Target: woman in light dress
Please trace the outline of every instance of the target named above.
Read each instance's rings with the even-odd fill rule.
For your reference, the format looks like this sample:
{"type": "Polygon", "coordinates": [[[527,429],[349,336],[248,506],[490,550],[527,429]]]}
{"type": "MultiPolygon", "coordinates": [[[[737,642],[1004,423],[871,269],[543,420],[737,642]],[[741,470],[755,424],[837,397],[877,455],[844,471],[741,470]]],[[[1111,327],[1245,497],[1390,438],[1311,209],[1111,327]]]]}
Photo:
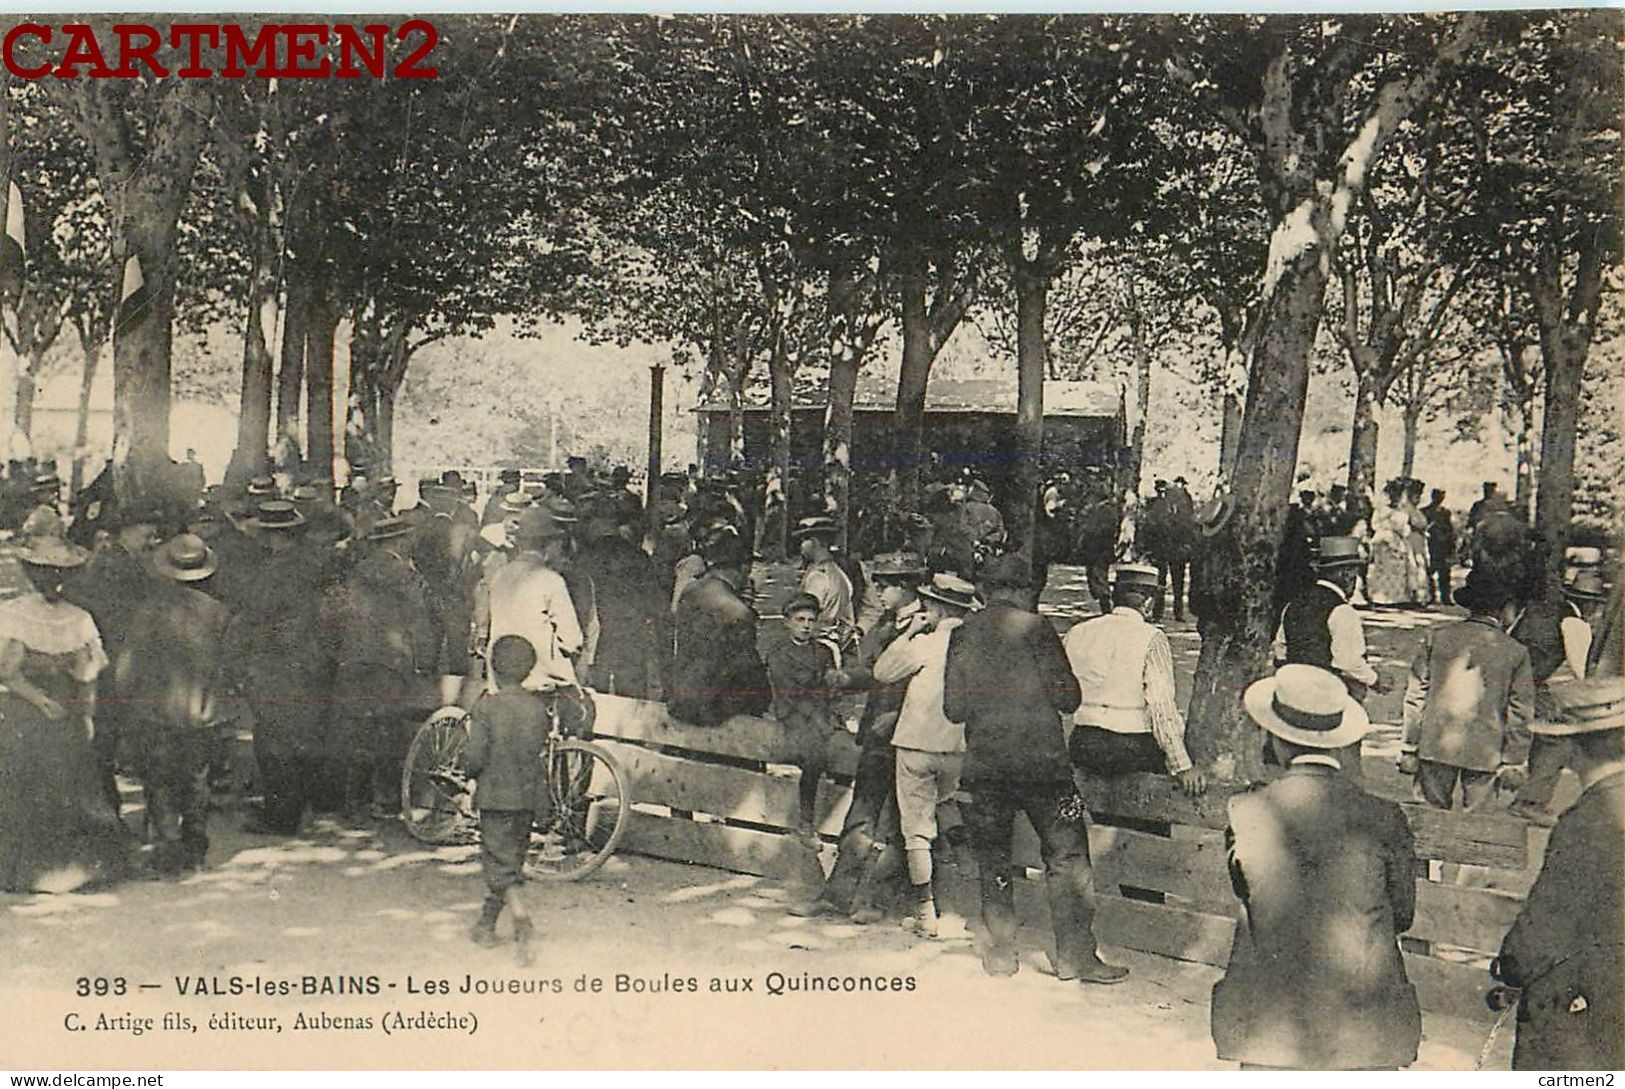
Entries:
{"type": "Polygon", "coordinates": [[[1384,487],[1386,503],[1375,511],[1372,517],[1371,558],[1367,574],[1367,593],[1372,604],[1382,606],[1402,605],[1412,600],[1413,587],[1412,564],[1410,541],[1411,523],[1404,502],[1404,485],[1395,479],[1384,487]]]}
{"type": "Polygon", "coordinates": [[[1421,501],[1425,486],[1421,480],[1414,478],[1403,478],[1405,489],[1404,507],[1409,524],[1408,545],[1410,553],[1410,583],[1407,603],[1424,604],[1429,600],[1429,566],[1426,534],[1427,530],[1427,519],[1421,510],[1421,501]]]}
{"type": "Polygon", "coordinates": [[[0,815],[0,890],[64,892],[120,877],[131,858],[117,814],[102,785],[98,761],[92,745],[95,680],[109,662],[91,614],[62,599],[61,588],[67,572],[85,562],[86,551],[59,538],[35,538],[19,554],[32,590],[0,603],[0,815]]]}

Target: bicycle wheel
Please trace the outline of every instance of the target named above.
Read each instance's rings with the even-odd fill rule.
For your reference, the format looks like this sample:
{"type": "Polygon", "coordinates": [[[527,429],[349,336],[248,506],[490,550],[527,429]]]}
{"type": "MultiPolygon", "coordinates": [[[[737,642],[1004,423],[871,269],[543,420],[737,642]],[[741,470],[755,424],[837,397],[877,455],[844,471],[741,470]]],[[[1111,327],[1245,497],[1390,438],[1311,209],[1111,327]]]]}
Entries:
{"type": "Polygon", "coordinates": [[[527,861],[527,872],[535,878],[550,880],[579,880],[598,870],[617,849],[629,818],[631,799],[627,777],[617,761],[603,747],[573,738],[561,741],[551,753],[547,772],[550,812],[538,815],[538,835],[534,836],[527,861]]]}
{"type": "Polygon", "coordinates": [[[442,845],[472,842],[478,828],[467,777],[460,765],[462,750],[467,741],[469,713],[464,708],[449,706],[434,711],[418,730],[408,749],[402,771],[402,823],[414,838],[427,844],[442,845]]]}

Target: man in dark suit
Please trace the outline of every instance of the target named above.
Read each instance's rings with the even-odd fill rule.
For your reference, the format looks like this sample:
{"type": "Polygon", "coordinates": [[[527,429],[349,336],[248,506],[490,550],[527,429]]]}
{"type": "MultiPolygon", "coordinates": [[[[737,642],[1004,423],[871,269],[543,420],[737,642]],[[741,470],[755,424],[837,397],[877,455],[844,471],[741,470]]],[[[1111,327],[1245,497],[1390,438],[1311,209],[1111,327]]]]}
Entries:
{"type": "Polygon", "coordinates": [[[1453,601],[1452,568],[1458,544],[1450,510],[1444,506],[1445,490],[1433,488],[1430,504],[1421,510],[1427,521],[1427,542],[1431,588],[1430,596],[1437,604],[1446,605],[1453,601]]]}
{"type": "Polygon", "coordinates": [[[982,966],[989,975],[1008,976],[1018,971],[1017,924],[1013,901],[1011,842],[1016,811],[1025,811],[1039,838],[1055,942],[1054,968],[1059,979],[1116,984],[1128,971],[1100,960],[1093,935],[1094,897],[1083,802],[1073,782],[1060,716],[1077,708],[1081,692],[1051,622],[1026,608],[1031,580],[1027,559],[1015,552],[998,558],[981,576],[981,593],[989,606],[970,615],[951,635],[946,664],[943,710],[949,720],[965,724],[966,750],[961,782],[974,798],[963,817],[978,864],[983,923],[988,931],[982,966]]]}
{"type": "Polygon", "coordinates": [[[1245,907],[1225,976],[1213,989],[1210,1024],[1219,1057],[1250,1067],[1304,1069],[1376,1069],[1406,1066],[1415,1060],[1421,1032],[1419,1005],[1405,972],[1396,938],[1411,925],[1414,910],[1413,839],[1401,807],[1368,794],[1339,770],[1338,752],[1356,744],[1369,728],[1366,715],[1335,674],[1315,666],[1290,664],[1249,687],[1243,700],[1249,716],[1268,732],[1277,760],[1288,769],[1266,787],[1232,797],[1226,838],[1232,886],[1245,907]]]}
{"type": "MultiPolygon", "coordinates": [[[[1287,602],[1283,610],[1273,649],[1275,664],[1306,664],[1329,670],[1342,680],[1351,696],[1362,705],[1369,691],[1387,692],[1387,685],[1367,659],[1363,626],[1358,613],[1349,602],[1363,561],[1358,541],[1351,537],[1323,537],[1313,557],[1315,581],[1287,602]]],[[[1362,774],[1358,742],[1339,756],[1344,772],[1358,781],[1362,774]]]]}
{"type": "Polygon", "coordinates": [[[701,545],[707,570],[684,589],[674,612],[675,652],[670,672],[671,686],[667,694],[667,708],[674,718],[696,725],[715,726],[736,715],[762,715],[769,709],[772,693],[765,666],[756,645],[757,612],[740,597],[740,588],[747,584],[750,561],[750,545],[729,526],[701,545]]]}
{"type": "Polygon", "coordinates": [[[1554,690],[1561,721],[1537,721],[1531,728],[1550,736],[1570,738],[1569,766],[1581,780],[1581,797],[1559,817],[1549,839],[1542,868],[1491,969],[1497,979],[1521,991],[1512,1067],[1521,1070],[1601,1070],[1625,1067],[1625,848],[1625,679],[1610,677],[1577,682],[1554,690]]]}

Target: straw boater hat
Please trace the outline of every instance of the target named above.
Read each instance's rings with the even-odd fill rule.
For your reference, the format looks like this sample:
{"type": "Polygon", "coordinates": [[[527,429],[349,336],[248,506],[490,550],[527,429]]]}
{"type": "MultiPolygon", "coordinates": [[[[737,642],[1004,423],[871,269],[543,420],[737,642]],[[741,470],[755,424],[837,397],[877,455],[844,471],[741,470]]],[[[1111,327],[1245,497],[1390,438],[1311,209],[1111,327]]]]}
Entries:
{"type": "Polygon", "coordinates": [[[498,507],[506,514],[516,515],[528,510],[534,503],[533,496],[522,490],[516,490],[503,496],[498,507]]]}
{"type": "Polygon", "coordinates": [[[1596,569],[1583,569],[1576,572],[1564,583],[1563,592],[1567,597],[1584,601],[1604,600],[1608,595],[1608,587],[1601,574],[1596,569]]]}
{"type": "Polygon", "coordinates": [[[157,550],[153,558],[153,566],[160,573],[173,580],[181,582],[201,581],[215,573],[218,566],[215,554],[201,538],[191,533],[183,533],[174,537],[157,550]]]}
{"type": "Polygon", "coordinates": [[[1553,686],[1552,695],[1560,713],[1552,722],[1539,717],[1530,721],[1529,726],[1533,733],[1555,736],[1566,736],[1625,728],[1625,677],[1599,677],[1553,686]]]}
{"type": "Polygon", "coordinates": [[[923,576],[927,569],[924,559],[917,553],[907,550],[881,553],[874,556],[870,563],[870,574],[874,577],[889,577],[894,578],[923,576]]]}
{"type": "Polygon", "coordinates": [[[556,523],[566,527],[579,523],[579,516],[574,503],[566,497],[560,496],[550,496],[541,504],[556,523]]]}
{"type": "Polygon", "coordinates": [[[1212,536],[1221,531],[1228,522],[1234,510],[1234,500],[1228,492],[1221,492],[1200,507],[1195,516],[1198,527],[1203,536],[1212,536]]]}
{"type": "Polygon", "coordinates": [[[399,538],[411,532],[412,527],[407,521],[399,517],[390,516],[380,519],[372,524],[367,533],[366,538],[367,542],[374,543],[399,538]]]}
{"type": "Polygon", "coordinates": [[[1351,536],[1326,536],[1320,538],[1313,564],[1318,569],[1326,569],[1358,565],[1364,562],[1359,540],[1351,536]]]}
{"type": "Polygon", "coordinates": [[[1113,570],[1111,579],[1113,586],[1133,587],[1154,590],[1158,588],[1158,568],[1152,565],[1131,563],[1116,565],[1113,570]]]}
{"type": "Polygon", "coordinates": [[[1359,741],[1368,731],[1369,721],[1363,708],[1349,694],[1343,681],[1333,673],[1315,666],[1289,663],[1279,668],[1274,675],[1255,682],[1245,691],[1243,703],[1247,713],[1264,729],[1290,743],[1310,748],[1331,749],[1341,748],[1359,741]]]}
{"type": "Polygon", "coordinates": [[[89,558],[89,552],[85,549],[70,543],[60,537],[38,537],[30,540],[17,556],[23,563],[38,567],[69,568],[81,566],[89,558]]]}
{"type": "Polygon", "coordinates": [[[918,595],[968,611],[973,609],[977,603],[975,596],[975,587],[967,581],[952,574],[938,573],[919,588],[918,595]]]}
{"type": "Polygon", "coordinates": [[[250,479],[246,491],[249,496],[273,496],[277,494],[277,489],[274,479],[268,476],[261,476],[250,479]]]}
{"type": "Polygon", "coordinates": [[[284,500],[268,500],[258,504],[254,515],[250,520],[250,525],[259,530],[266,531],[285,531],[300,528],[305,524],[305,517],[292,502],[284,500]]]}
{"type": "Polygon", "coordinates": [[[792,538],[799,540],[809,537],[832,538],[838,535],[838,526],[833,518],[823,515],[816,515],[799,519],[792,532],[792,538]]]}

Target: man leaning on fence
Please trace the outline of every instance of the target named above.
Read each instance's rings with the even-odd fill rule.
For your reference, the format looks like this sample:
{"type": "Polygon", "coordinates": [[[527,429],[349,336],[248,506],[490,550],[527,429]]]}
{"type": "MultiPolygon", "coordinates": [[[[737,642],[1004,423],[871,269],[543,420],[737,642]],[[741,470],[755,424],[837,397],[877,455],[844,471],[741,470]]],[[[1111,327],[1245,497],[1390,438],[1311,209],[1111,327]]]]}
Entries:
{"type": "Polygon", "coordinates": [[[1013,882],[1012,835],[1017,812],[1025,812],[1038,835],[1055,944],[1054,970],[1059,979],[1116,984],[1128,971],[1100,960],[1092,931],[1095,905],[1084,805],[1073,781],[1059,715],[1076,709],[1081,694],[1051,622],[1028,609],[1031,577],[1025,557],[1012,553],[996,559],[978,579],[987,607],[967,617],[950,637],[944,687],[944,712],[950,721],[964,723],[966,747],[962,782],[973,798],[963,816],[978,863],[982,917],[988,935],[981,956],[984,971],[995,976],[1012,976],[1019,968],[1013,882]]]}
{"type": "Polygon", "coordinates": [[[1073,715],[1074,727],[1069,742],[1070,757],[1081,771],[1105,775],[1168,771],[1187,795],[1200,795],[1206,788],[1205,775],[1194,767],[1184,745],[1185,724],[1176,703],[1171,649],[1166,634],[1146,618],[1159,594],[1159,569],[1150,565],[1123,564],[1113,572],[1111,612],[1073,626],[1062,641],[1083,698],[1073,715]]]}

